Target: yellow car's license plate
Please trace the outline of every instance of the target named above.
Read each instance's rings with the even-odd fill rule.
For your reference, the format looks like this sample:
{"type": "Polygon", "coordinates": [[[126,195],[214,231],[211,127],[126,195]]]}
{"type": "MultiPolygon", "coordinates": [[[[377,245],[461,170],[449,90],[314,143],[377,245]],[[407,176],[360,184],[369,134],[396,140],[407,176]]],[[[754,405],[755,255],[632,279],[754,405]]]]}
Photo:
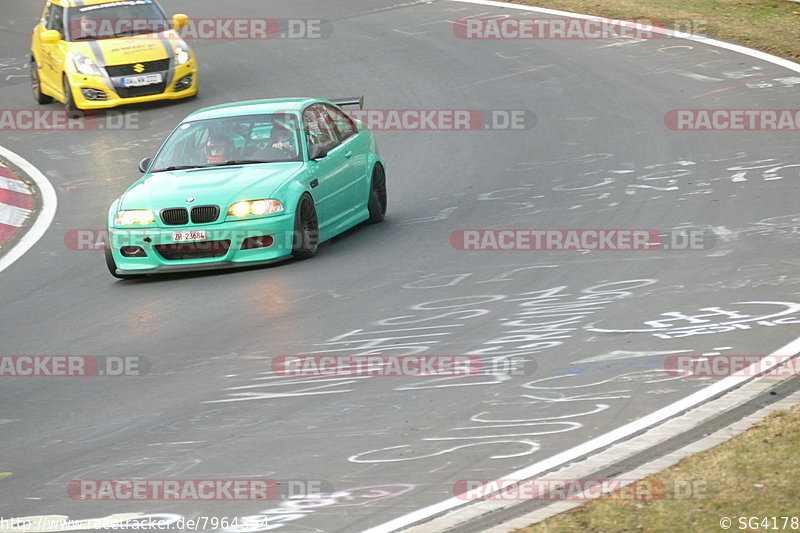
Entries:
{"type": "Polygon", "coordinates": [[[163,79],[160,73],[150,74],[138,76],[134,76],[122,78],[121,83],[123,87],[137,87],[161,83],[163,79]]]}
{"type": "Polygon", "coordinates": [[[206,240],[207,236],[205,231],[187,231],[183,232],[173,232],[173,242],[193,242],[206,240]]]}

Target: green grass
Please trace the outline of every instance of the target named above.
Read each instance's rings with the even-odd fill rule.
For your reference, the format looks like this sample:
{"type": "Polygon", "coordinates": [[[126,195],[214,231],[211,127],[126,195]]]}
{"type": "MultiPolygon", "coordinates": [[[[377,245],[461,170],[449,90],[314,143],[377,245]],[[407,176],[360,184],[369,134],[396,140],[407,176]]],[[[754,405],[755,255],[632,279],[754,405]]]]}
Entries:
{"type": "Polygon", "coordinates": [[[694,21],[692,25],[701,34],[751,47],[793,60],[800,60],[800,3],[782,0],[509,0],[516,3],[626,20],[641,18],[657,19],[665,22],[668,28],[674,27],[685,32],[688,25],[682,21],[694,21]]]}
{"type": "MultiPolygon", "coordinates": [[[[707,451],[684,459],[674,466],[644,480],[667,487],[663,498],[646,501],[599,501],[590,503],[521,530],[516,533],[603,533],[636,532],[670,533],[680,531],[723,531],[719,524],[723,517],[733,518],[733,525],[729,531],[739,531],[738,517],[800,516],[800,462],[797,455],[800,448],[800,405],[772,414],[752,428],[731,440],[707,451]],[[677,495],[672,488],[677,486],[695,488],[677,495]]],[[[766,531],[770,528],[758,527],[749,531],[766,531]]],[[[791,522],[782,531],[792,531],[791,522]]],[[[796,524],[794,532],[800,529],[796,524]]]]}

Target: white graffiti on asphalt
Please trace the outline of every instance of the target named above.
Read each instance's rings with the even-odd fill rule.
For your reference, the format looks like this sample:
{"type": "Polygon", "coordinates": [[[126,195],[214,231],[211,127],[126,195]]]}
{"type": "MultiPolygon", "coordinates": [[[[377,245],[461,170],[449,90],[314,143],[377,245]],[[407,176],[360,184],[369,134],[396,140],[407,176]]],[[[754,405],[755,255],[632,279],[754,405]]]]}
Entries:
{"type": "Polygon", "coordinates": [[[602,333],[649,333],[658,338],[667,339],[681,338],[696,335],[723,333],[739,330],[748,330],[756,326],[770,327],[784,325],[800,325],[800,317],[794,315],[800,312],[800,303],[768,301],[733,302],[735,308],[705,307],[692,314],[687,314],[681,311],[673,311],[661,313],[659,318],[642,322],[648,328],[622,329],[600,327],[595,324],[584,328],[588,331],[602,333]],[[764,307],[772,310],[763,313],[764,307]],[[760,307],[761,313],[755,310],[760,307]]]}

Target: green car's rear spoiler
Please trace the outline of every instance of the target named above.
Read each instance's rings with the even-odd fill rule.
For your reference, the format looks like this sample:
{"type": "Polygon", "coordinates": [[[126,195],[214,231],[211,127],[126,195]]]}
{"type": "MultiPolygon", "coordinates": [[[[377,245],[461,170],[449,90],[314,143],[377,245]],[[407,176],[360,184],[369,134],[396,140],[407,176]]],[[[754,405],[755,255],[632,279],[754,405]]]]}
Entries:
{"type": "Polygon", "coordinates": [[[336,105],[341,107],[346,106],[351,106],[358,105],[360,109],[364,110],[364,96],[359,97],[354,97],[334,99],[328,100],[332,103],[336,105]]]}

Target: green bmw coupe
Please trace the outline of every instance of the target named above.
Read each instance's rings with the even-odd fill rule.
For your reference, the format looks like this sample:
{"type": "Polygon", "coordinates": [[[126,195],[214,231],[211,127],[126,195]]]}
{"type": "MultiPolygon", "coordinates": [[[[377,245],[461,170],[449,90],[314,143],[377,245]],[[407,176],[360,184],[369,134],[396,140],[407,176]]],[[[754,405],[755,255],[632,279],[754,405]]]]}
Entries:
{"type": "Polygon", "coordinates": [[[138,169],[145,174],[112,204],[108,214],[109,236],[105,260],[112,275],[121,279],[159,273],[232,267],[271,262],[289,257],[308,258],[315,254],[318,244],[362,222],[382,222],[387,206],[385,167],[372,134],[364,124],[349,117],[340,107],[363,104],[363,98],[333,100],[294,98],[234,103],[196,111],[181,122],[164,143],[154,158],[142,159],[138,169]]]}

